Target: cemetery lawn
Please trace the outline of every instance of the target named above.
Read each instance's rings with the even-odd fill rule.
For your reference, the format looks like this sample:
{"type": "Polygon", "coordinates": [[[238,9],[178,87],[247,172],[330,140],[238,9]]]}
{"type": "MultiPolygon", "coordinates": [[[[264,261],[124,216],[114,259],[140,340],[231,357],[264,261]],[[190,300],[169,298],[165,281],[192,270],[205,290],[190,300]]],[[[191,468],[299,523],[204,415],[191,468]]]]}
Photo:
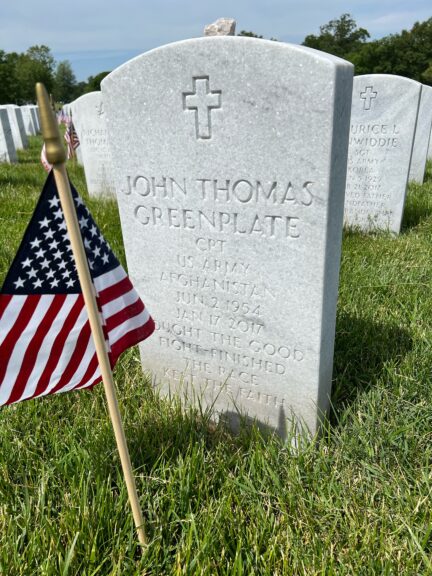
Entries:
{"type": "MultiPolygon", "coordinates": [[[[0,573],[10,576],[53,575],[140,575],[144,574],[309,575],[432,574],[432,285],[432,164],[424,184],[410,186],[401,236],[393,238],[386,234],[366,235],[351,231],[344,234],[335,351],[332,409],[321,437],[293,452],[274,437],[265,438],[255,429],[243,429],[239,437],[209,423],[209,414],[183,413],[177,403],[156,397],[142,373],[137,349],[127,350],[118,363],[115,374],[126,431],[150,544],[145,554],[140,554],[102,387],[25,402],[0,409],[0,573]]],[[[20,165],[0,164],[0,277],[3,281],[46,178],[39,160],[41,138],[32,137],[30,149],[19,154],[20,165]]],[[[88,200],[89,208],[114,250],[125,265],[117,208],[113,201],[88,200]]],[[[82,167],[72,165],[68,172],[76,188],[87,198],[82,167]]]]}

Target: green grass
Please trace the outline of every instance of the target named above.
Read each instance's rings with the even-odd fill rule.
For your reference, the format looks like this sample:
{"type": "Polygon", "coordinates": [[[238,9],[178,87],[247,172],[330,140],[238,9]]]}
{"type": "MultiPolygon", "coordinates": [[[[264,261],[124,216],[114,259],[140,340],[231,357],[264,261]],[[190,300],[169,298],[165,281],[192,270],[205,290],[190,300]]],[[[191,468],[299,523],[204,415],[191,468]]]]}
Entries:
{"type": "MultiPolygon", "coordinates": [[[[263,438],[256,429],[243,429],[238,437],[210,424],[208,414],[183,413],[178,404],[157,398],[142,374],[136,349],[125,352],[115,371],[119,397],[150,544],[145,554],[140,554],[102,388],[20,403],[0,410],[0,575],[139,575],[146,574],[309,575],[432,574],[432,300],[431,296],[432,172],[430,165],[424,186],[410,186],[402,234],[397,238],[348,232],[344,234],[336,339],[332,410],[321,437],[293,454],[274,437],[263,438]]],[[[41,140],[33,137],[30,150],[20,154],[20,165],[0,165],[0,280],[5,276],[46,176],[38,161],[41,140]]],[[[107,238],[124,263],[118,216],[114,202],[92,201],[89,206],[107,238]]],[[[82,168],[73,165],[69,170],[73,183],[87,198],[82,168]]]]}

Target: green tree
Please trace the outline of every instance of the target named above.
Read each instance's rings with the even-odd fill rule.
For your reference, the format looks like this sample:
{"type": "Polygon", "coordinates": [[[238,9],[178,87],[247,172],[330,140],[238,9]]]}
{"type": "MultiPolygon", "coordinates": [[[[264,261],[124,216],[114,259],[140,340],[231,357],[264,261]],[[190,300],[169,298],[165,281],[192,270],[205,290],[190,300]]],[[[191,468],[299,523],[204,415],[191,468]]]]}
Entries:
{"type": "Polygon", "coordinates": [[[87,80],[87,84],[85,89],[85,93],[87,93],[95,91],[100,91],[100,87],[101,81],[111,72],[109,71],[105,71],[100,73],[95,76],[89,76],[87,80]]]}
{"type": "Polygon", "coordinates": [[[416,22],[410,31],[403,30],[398,34],[390,35],[362,46],[361,50],[351,55],[351,61],[356,65],[356,74],[377,73],[395,74],[408,77],[421,82],[432,85],[432,17],[422,23],[416,22]]]}
{"type": "Polygon", "coordinates": [[[307,35],[302,45],[317,49],[344,58],[346,58],[355,51],[359,50],[370,36],[368,31],[363,28],[358,28],[357,24],[350,14],[344,13],[339,18],[330,21],[326,24],[320,27],[320,33],[318,36],[312,35],[307,35]]]}
{"type": "Polygon", "coordinates": [[[48,91],[51,92],[54,84],[54,66],[55,62],[50,50],[47,46],[41,45],[39,46],[33,46],[28,49],[26,53],[18,55],[15,66],[15,78],[17,83],[18,91],[16,98],[18,104],[22,104],[26,102],[33,102],[35,99],[35,86],[36,82],[43,82],[48,91]]]}
{"type": "Polygon", "coordinates": [[[75,76],[69,61],[65,60],[58,63],[55,73],[54,80],[53,94],[56,101],[66,103],[71,102],[76,96],[76,88],[77,84],[75,76]]]}
{"type": "Polygon", "coordinates": [[[18,84],[15,73],[16,66],[16,62],[19,56],[17,53],[7,53],[3,51],[0,51],[0,104],[14,103],[17,101],[18,91],[18,84]]]}

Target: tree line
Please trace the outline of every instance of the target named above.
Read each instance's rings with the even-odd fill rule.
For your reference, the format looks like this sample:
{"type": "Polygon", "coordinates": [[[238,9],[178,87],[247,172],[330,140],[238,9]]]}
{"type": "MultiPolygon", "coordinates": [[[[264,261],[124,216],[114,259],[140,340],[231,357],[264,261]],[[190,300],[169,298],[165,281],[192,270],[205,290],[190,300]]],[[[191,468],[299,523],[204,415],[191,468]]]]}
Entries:
{"type": "Polygon", "coordinates": [[[109,72],[102,72],[95,76],[90,76],[86,82],[77,82],[72,66],[68,60],[56,62],[51,53],[50,48],[44,45],[37,45],[29,48],[26,52],[22,53],[0,51],[0,104],[7,104],[12,103],[20,105],[35,102],[35,82],[43,82],[56,102],[69,102],[86,93],[100,89],[100,82],[109,72]]]}
{"type": "MultiPolygon", "coordinates": [[[[392,74],[404,76],[432,86],[432,17],[423,22],[416,22],[410,31],[403,30],[398,34],[392,34],[377,40],[369,41],[370,35],[366,29],[359,27],[350,14],[346,13],[320,27],[319,35],[309,35],[303,40],[302,45],[326,52],[350,61],[355,65],[355,74],[392,74]]],[[[252,32],[241,31],[239,35],[264,38],[252,32]]]]}
{"type": "MultiPolygon", "coordinates": [[[[432,86],[432,17],[423,22],[416,22],[410,30],[403,30],[398,34],[392,34],[377,40],[370,41],[370,34],[365,28],[359,27],[350,14],[346,13],[320,27],[319,35],[307,35],[302,44],[343,58],[355,64],[355,74],[384,73],[404,76],[432,86]]],[[[0,104],[13,103],[20,105],[34,101],[34,87],[36,82],[42,81],[57,102],[69,102],[85,93],[100,89],[100,82],[110,72],[106,71],[89,77],[86,82],[77,82],[71,64],[66,60],[57,63],[46,45],[31,46],[26,52],[22,53],[0,51],[0,104]]],[[[253,32],[241,31],[239,36],[263,37],[253,32]]]]}

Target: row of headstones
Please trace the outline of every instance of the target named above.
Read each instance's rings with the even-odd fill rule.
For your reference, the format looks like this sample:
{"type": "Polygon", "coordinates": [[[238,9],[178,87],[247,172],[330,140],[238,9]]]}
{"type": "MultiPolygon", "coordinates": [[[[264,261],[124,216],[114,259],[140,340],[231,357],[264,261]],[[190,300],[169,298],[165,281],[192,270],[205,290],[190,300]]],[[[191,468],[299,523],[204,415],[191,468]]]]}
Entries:
{"type": "Polygon", "coordinates": [[[0,105],[0,162],[12,163],[17,162],[17,150],[28,148],[28,136],[32,136],[40,133],[40,121],[38,107],[35,105],[30,105],[18,106],[10,104],[11,105],[0,105]]]}
{"type": "MultiPolygon", "coordinates": [[[[86,176],[103,149],[103,169],[97,168],[117,195],[129,274],[157,323],[156,333],[141,345],[143,368],[151,371],[153,384],[162,390],[200,401],[201,408],[210,406],[234,425],[240,412],[286,437],[293,415],[313,433],[330,402],[336,311],[345,193],[348,224],[359,202],[355,223],[399,230],[422,88],[417,82],[395,76],[353,76],[353,66],[344,60],[304,47],[244,37],[222,37],[187,40],[150,51],[121,66],[102,81],[102,92],[81,97],[69,106],[81,143],[86,176]],[[87,144],[95,155],[86,157],[87,144]]],[[[102,193],[106,188],[93,188],[87,175],[90,193],[102,193]]],[[[421,129],[430,132],[430,121],[425,119],[421,129]]]]}
{"type": "MultiPolygon", "coordinates": [[[[345,203],[345,224],[366,229],[387,229],[396,233],[400,232],[408,181],[423,182],[427,158],[432,156],[432,143],[430,139],[432,120],[432,88],[403,77],[388,75],[368,75],[354,78],[345,203]]],[[[81,97],[63,108],[65,115],[72,116],[81,144],[79,160],[83,163],[90,195],[115,194],[115,186],[102,97],[102,92],[92,92],[81,97]]]]}

